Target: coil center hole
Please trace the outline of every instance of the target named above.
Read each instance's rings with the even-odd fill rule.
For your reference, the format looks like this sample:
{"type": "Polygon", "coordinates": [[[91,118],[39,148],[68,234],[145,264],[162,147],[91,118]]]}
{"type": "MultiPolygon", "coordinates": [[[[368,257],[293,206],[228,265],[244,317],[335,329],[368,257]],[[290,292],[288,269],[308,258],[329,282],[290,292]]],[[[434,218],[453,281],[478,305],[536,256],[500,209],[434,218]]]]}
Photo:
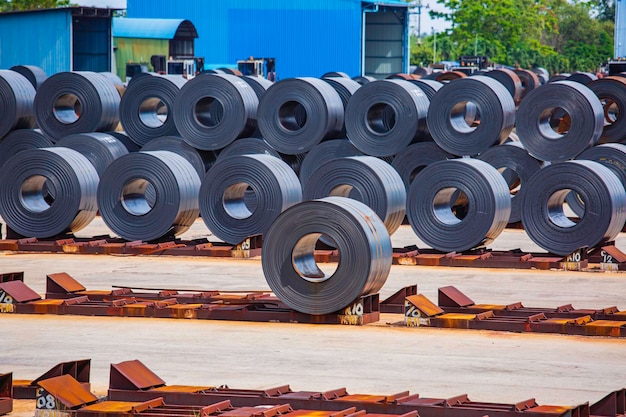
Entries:
{"type": "Polygon", "coordinates": [[[168,114],[169,110],[167,105],[158,97],[149,97],[143,100],[139,108],[139,117],[142,123],[148,127],[153,128],[157,128],[163,126],[166,122],[168,118],[168,114]]]}
{"type": "Polygon", "coordinates": [[[122,191],[121,203],[125,210],[131,214],[137,216],[145,215],[151,211],[157,198],[156,191],[153,185],[148,180],[139,178],[138,179],[134,179],[126,183],[122,191]]]}
{"type": "Polygon", "coordinates": [[[451,126],[457,131],[461,133],[472,133],[480,124],[481,115],[479,107],[474,102],[468,101],[463,101],[454,105],[451,111],[450,118],[451,126]]]}
{"type": "Polygon", "coordinates": [[[222,200],[224,209],[227,214],[233,218],[238,219],[245,219],[251,216],[255,211],[257,204],[257,198],[256,193],[253,188],[248,183],[240,182],[227,187],[224,192],[222,200]]]}
{"type": "Polygon", "coordinates": [[[40,213],[49,209],[54,201],[54,190],[51,190],[46,177],[39,175],[35,175],[27,178],[22,184],[20,194],[20,199],[23,206],[31,212],[40,213]]]}
{"type": "Polygon", "coordinates": [[[605,124],[609,124],[610,125],[614,123],[618,120],[620,116],[620,112],[619,107],[613,99],[609,98],[601,98],[601,102],[603,106],[605,120],[605,124]]]}
{"type": "Polygon", "coordinates": [[[300,103],[296,101],[288,101],[281,105],[278,113],[279,121],[282,127],[288,131],[295,132],[303,128],[307,121],[308,115],[305,107],[300,103]]]}
{"type": "Polygon", "coordinates": [[[339,263],[323,263],[323,268],[315,261],[314,252],[318,245],[323,246],[328,242],[331,247],[337,247],[336,242],[326,234],[318,233],[310,233],[300,238],[294,247],[292,254],[292,264],[294,269],[299,275],[304,280],[315,283],[319,283],[330,279],[334,274],[338,268],[339,263]]]}
{"type": "Polygon", "coordinates": [[[571,126],[571,116],[564,108],[558,107],[553,107],[546,109],[540,114],[539,123],[539,128],[542,135],[547,139],[559,139],[566,135],[569,131],[571,126]]]}
{"type": "MultiPolygon", "coordinates": [[[[583,209],[585,207],[585,203],[578,193],[569,189],[563,189],[555,192],[550,196],[547,202],[547,210],[550,221],[555,225],[562,228],[569,228],[574,227],[577,223],[571,220],[570,217],[575,217],[575,214],[573,214],[566,203],[566,196],[571,193],[582,202],[583,209]]],[[[584,213],[580,218],[584,217],[584,213]]]]}
{"type": "Polygon", "coordinates": [[[220,124],[224,116],[224,108],[222,103],[218,99],[211,97],[204,97],[196,103],[194,111],[195,117],[199,124],[205,127],[214,127],[220,124]]]}
{"type": "Polygon", "coordinates": [[[457,187],[447,187],[438,191],[433,200],[433,211],[438,220],[447,225],[455,225],[460,223],[467,215],[469,208],[469,200],[467,194],[457,187]]]}
{"type": "Polygon", "coordinates": [[[396,126],[396,112],[393,106],[386,103],[377,103],[371,106],[370,106],[367,112],[366,117],[367,126],[371,132],[378,134],[385,134],[390,132],[396,126]]]}
{"type": "Polygon", "coordinates": [[[69,93],[67,94],[63,94],[57,97],[53,106],[53,115],[60,123],[68,125],[78,121],[82,113],[82,105],[78,97],[73,94],[69,93]]]}

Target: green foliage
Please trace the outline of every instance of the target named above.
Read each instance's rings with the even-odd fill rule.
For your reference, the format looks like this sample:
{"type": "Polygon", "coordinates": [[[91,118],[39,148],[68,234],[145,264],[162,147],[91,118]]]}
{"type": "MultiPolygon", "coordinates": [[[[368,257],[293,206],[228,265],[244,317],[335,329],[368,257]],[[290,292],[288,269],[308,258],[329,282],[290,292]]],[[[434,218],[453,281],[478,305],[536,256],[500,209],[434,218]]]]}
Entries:
{"type": "MultiPolygon", "coordinates": [[[[437,60],[455,60],[462,54],[486,55],[495,63],[526,68],[541,66],[552,72],[595,71],[597,67],[611,57],[613,48],[613,37],[614,0],[436,0],[447,8],[447,12],[431,12],[432,17],[440,17],[450,22],[452,27],[447,34],[437,34],[437,60]]],[[[431,62],[434,36],[423,39],[422,45],[412,44],[411,63],[415,65],[431,62]]]]}
{"type": "Polygon", "coordinates": [[[25,10],[46,9],[66,6],[70,6],[70,0],[0,0],[0,12],[14,11],[25,10]]]}

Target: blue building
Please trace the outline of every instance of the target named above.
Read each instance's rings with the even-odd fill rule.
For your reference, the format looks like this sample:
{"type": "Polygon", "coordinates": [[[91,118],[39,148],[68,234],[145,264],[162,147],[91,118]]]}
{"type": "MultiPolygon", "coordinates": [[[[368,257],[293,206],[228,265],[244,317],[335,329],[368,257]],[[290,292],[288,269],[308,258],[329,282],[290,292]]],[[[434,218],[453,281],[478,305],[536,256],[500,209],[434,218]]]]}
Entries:
{"type": "Polygon", "coordinates": [[[7,69],[15,65],[35,65],[40,67],[49,75],[64,71],[94,71],[99,72],[112,71],[112,40],[111,29],[112,9],[81,7],[62,8],[0,13],[0,69],[7,69]]]}
{"type": "Polygon", "coordinates": [[[196,56],[204,56],[206,65],[214,63],[231,63],[251,57],[260,58],[275,58],[276,72],[279,79],[300,76],[319,76],[330,71],[343,71],[350,75],[370,75],[379,78],[408,70],[408,3],[397,0],[376,1],[372,0],[236,0],[192,1],[162,0],[157,3],[152,0],[127,0],[127,16],[131,18],[153,18],[186,19],[194,22],[199,36],[196,42],[196,56]]]}

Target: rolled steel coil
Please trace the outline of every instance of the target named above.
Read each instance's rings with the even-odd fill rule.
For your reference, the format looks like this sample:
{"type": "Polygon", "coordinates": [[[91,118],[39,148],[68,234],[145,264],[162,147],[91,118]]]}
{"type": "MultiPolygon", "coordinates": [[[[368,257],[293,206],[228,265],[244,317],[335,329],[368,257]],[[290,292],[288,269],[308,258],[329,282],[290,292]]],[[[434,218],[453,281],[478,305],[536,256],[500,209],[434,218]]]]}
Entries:
{"type": "Polygon", "coordinates": [[[98,74],[100,74],[110,81],[115,87],[117,91],[121,98],[123,96],[126,90],[126,87],[120,78],[115,74],[111,72],[101,72],[98,74]]]}
{"type": "Polygon", "coordinates": [[[515,123],[515,104],[513,98],[502,84],[496,80],[485,76],[475,76],[460,79],[443,87],[436,93],[431,101],[427,119],[430,133],[440,147],[451,154],[462,156],[479,154],[495,144],[504,141],[512,131],[515,123]],[[473,117],[468,116],[468,111],[476,112],[473,117]]]}
{"type": "Polygon", "coordinates": [[[13,130],[20,129],[28,129],[33,127],[35,120],[33,113],[33,105],[35,97],[35,89],[27,78],[17,72],[9,70],[0,70],[0,108],[2,111],[2,117],[0,117],[0,139],[13,130]]]}
{"type": "Polygon", "coordinates": [[[572,74],[565,80],[571,81],[578,82],[584,85],[587,85],[592,82],[598,80],[598,77],[594,74],[587,72],[576,72],[572,74]]]}
{"type": "Polygon", "coordinates": [[[531,177],[542,168],[541,162],[530,156],[519,142],[509,142],[509,143],[493,147],[481,154],[478,158],[490,164],[500,172],[507,183],[511,194],[511,210],[508,222],[512,223],[521,221],[522,203],[523,195],[526,191],[526,184],[531,177]]]}
{"type": "Polygon", "coordinates": [[[377,80],[376,79],[376,78],[369,76],[356,76],[352,78],[352,79],[357,82],[361,85],[364,85],[377,80]]]}
{"type": "Polygon", "coordinates": [[[529,238],[546,251],[559,255],[567,255],[583,247],[593,248],[616,237],[621,230],[626,219],[626,194],[619,178],[608,168],[594,161],[573,160],[546,166],[528,181],[528,189],[523,198],[522,223],[529,238]],[[586,209],[584,215],[578,222],[574,222],[567,217],[563,208],[566,197],[570,192],[576,193],[582,200],[586,209]]]}
{"type": "Polygon", "coordinates": [[[257,109],[259,102],[255,92],[250,85],[237,76],[226,74],[217,75],[207,74],[201,74],[191,80],[182,88],[176,98],[174,118],[178,130],[185,141],[195,148],[208,151],[222,149],[240,137],[248,137],[256,128],[257,109]]]}
{"type": "Polygon", "coordinates": [[[107,131],[109,132],[104,132],[114,137],[124,144],[126,147],[129,153],[134,152],[136,152],[140,150],[140,146],[133,142],[125,132],[121,131],[107,131]]]}
{"type": "Polygon", "coordinates": [[[142,147],[140,151],[167,151],[172,152],[181,156],[193,166],[200,178],[203,178],[206,173],[205,164],[203,159],[197,149],[194,148],[183,140],[181,137],[175,136],[167,136],[158,138],[152,140],[142,147]]]}
{"type": "Polygon", "coordinates": [[[10,70],[17,72],[26,78],[31,83],[36,91],[47,78],[46,73],[40,67],[32,65],[17,65],[10,68],[10,70]]]}
{"type": "Polygon", "coordinates": [[[341,138],[325,141],[317,145],[306,154],[302,163],[299,175],[301,184],[305,184],[315,170],[326,162],[334,159],[352,156],[363,156],[364,154],[359,150],[346,138],[341,138]]]}
{"type": "Polygon", "coordinates": [[[560,81],[547,84],[538,89],[532,91],[520,104],[517,115],[517,133],[520,140],[531,156],[544,161],[559,161],[573,158],[589,147],[597,143],[603,132],[604,120],[603,110],[601,102],[589,88],[579,83],[568,81],[560,81]]]}
{"type": "Polygon", "coordinates": [[[324,79],[327,78],[341,78],[350,79],[350,76],[344,72],[338,71],[330,71],[332,72],[327,72],[323,74],[320,78],[324,79]]]}
{"type": "Polygon", "coordinates": [[[303,202],[292,207],[279,216],[265,235],[262,262],[263,271],[268,284],[277,297],[294,310],[315,315],[337,312],[364,295],[377,293],[383,286],[391,269],[392,257],[391,240],[382,222],[369,207],[357,201],[340,197],[327,197],[319,200],[303,202]],[[332,240],[339,253],[340,260],[334,273],[327,274],[319,268],[314,258],[315,243],[321,237],[332,240]]]}
{"type": "Polygon", "coordinates": [[[57,236],[63,233],[79,231],[90,223],[97,214],[96,192],[98,184],[98,174],[89,160],[78,152],[71,149],[58,147],[31,149],[18,153],[4,164],[0,173],[0,214],[10,229],[23,236],[41,238],[47,238],[57,236]],[[54,196],[53,202],[50,196],[54,196]]]}
{"type": "Polygon", "coordinates": [[[430,74],[427,78],[430,79],[445,83],[467,77],[467,74],[460,71],[445,71],[443,72],[438,72],[430,74]]]}
{"type": "Polygon", "coordinates": [[[416,67],[412,72],[412,73],[420,78],[423,78],[431,74],[432,72],[433,71],[429,68],[425,67],[416,67]]]}
{"type": "Polygon", "coordinates": [[[139,146],[143,146],[151,140],[163,136],[175,136],[180,135],[174,119],[179,110],[175,104],[176,97],[187,80],[180,76],[152,74],[152,75],[135,78],[130,82],[120,104],[120,115],[122,125],[127,135],[139,146]]]}
{"type": "Polygon", "coordinates": [[[536,67],[531,70],[538,76],[538,77],[542,86],[549,82],[550,78],[549,72],[544,68],[540,67],[536,67]]]}
{"type": "Polygon", "coordinates": [[[604,121],[604,126],[602,134],[599,141],[603,143],[612,142],[626,142],[626,78],[613,76],[609,76],[592,82],[587,85],[601,101],[603,107],[604,121]]]}
{"type": "Polygon", "coordinates": [[[420,79],[418,80],[411,80],[410,82],[422,90],[429,100],[432,100],[432,98],[435,94],[444,84],[438,81],[427,79],[420,79]]]}
{"type": "Polygon", "coordinates": [[[292,78],[278,81],[268,89],[259,104],[258,113],[258,125],[261,135],[273,148],[282,153],[289,154],[301,154],[308,151],[323,140],[335,138],[340,134],[344,121],[344,111],[340,96],[329,84],[322,80],[313,78],[292,78]]]}
{"type": "Polygon", "coordinates": [[[429,165],[435,162],[453,158],[454,156],[446,152],[433,142],[419,142],[411,145],[398,154],[397,154],[392,163],[393,168],[398,172],[403,181],[406,190],[408,191],[412,182],[416,175],[429,165]]]}
{"type": "Polygon", "coordinates": [[[19,129],[11,132],[0,142],[0,168],[10,159],[16,154],[23,151],[36,148],[44,148],[53,146],[53,142],[37,129],[19,129]]]}
{"type": "MultiPolygon", "coordinates": [[[[323,79],[336,90],[340,97],[344,108],[344,114],[348,103],[352,96],[361,86],[360,84],[353,80],[349,78],[335,77],[328,77],[323,79]]],[[[344,120],[344,125],[340,134],[342,137],[346,137],[345,124],[345,117],[344,120]]]]}
{"type": "Polygon", "coordinates": [[[200,191],[200,211],[207,228],[218,238],[228,243],[236,244],[251,236],[262,235],[266,232],[279,214],[288,208],[302,201],[302,189],[296,175],[290,167],[280,159],[268,155],[251,154],[230,157],[217,162],[205,176],[200,191]],[[256,205],[253,211],[245,204],[245,193],[249,188],[255,193],[256,205]]]}
{"type": "Polygon", "coordinates": [[[389,234],[393,234],[401,225],[405,215],[406,205],[406,191],[401,177],[393,167],[385,161],[369,156],[356,156],[330,160],[319,166],[303,184],[303,200],[312,200],[329,196],[337,196],[354,198],[370,207],[378,215],[385,225],[389,234]]]}
{"type": "Polygon", "coordinates": [[[115,233],[124,239],[131,241],[137,240],[150,241],[166,237],[173,237],[183,233],[193,224],[199,215],[198,196],[201,181],[195,168],[181,156],[169,151],[147,151],[131,153],[119,158],[109,165],[101,179],[97,194],[99,211],[105,224],[115,233]],[[154,191],[155,201],[149,199],[146,192],[150,189],[154,191]]]}
{"type": "Polygon", "coordinates": [[[201,72],[204,74],[214,74],[212,75],[221,74],[228,74],[222,69],[208,69],[210,70],[205,70],[201,72]]]}
{"type": "MultiPolygon", "coordinates": [[[[588,160],[597,162],[611,170],[617,176],[624,187],[626,187],[626,145],[611,143],[595,146],[586,150],[575,159],[580,160],[588,160]]],[[[579,196],[572,192],[567,195],[566,200],[569,206],[576,215],[580,217],[584,216],[585,212],[585,207],[583,201],[579,196]]]]}
{"type": "Polygon", "coordinates": [[[349,140],[360,150],[366,154],[376,156],[391,156],[401,151],[413,142],[422,139],[426,140],[430,138],[426,121],[426,116],[429,110],[430,102],[423,91],[411,82],[400,80],[380,80],[362,86],[352,97],[346,109],[346,129],[349,140]]]}
{"type": "Polygon", "coordinates": [[[413,80],[419,79],[418,75],[413,74],[399,73],[395,73],[397,74],[392,74],[386,77],[386,79],[396,79],[408,81],[413,80]]]}
{"type": "Polygon", "coordinates": [[[267,89],[273,85],[273,82],[261,77],[249,76],[244,76],[240,78],[249,85],[253,89],[256,94],[259,101],[260,101],[262,97],[265,93],[267,89]]]}
{"type": "Polygon", "coordinates": [[[552,83],[554,82],[567,80],[567,78],[572,74],[567,73],[563,73],[559,74],[556,74],[549,78],[548,83],[552,83]]]}
{"type": "Polygon", "coordinates": [[[537,88],[541,86],[541,83],[538,76],[533,72],[529,70],[523,69],[517,69],[513,71],[520,78],[522,89],[520,101],[524,99],[530,92],[537,88]]]}
{"type": "Polygon", "coordinates": [[[222,68],[218,68],[225,74],[238,76],[240,77],[244,75],[238,69],[234,68],[220,67],[222,68]]]}
{"type": "Polygon", "coordinates": [[[488,77],[493,78],[497,80],[504,85],[507,90],[511,95],[516,103],[520,103],[522,92],[522,84],[520,79],[518,75],[513,71],[508,69],[503,68],[501,69],[496,69],[491,71],[487,71],[484,75],[488,77]]]}
{"type": "Polygon", "coordinates": [[[124,155],[129,154],[126,146],[120,141],[114,137],[105,133],[95,132],[93,133],[86,133],[69,135],[56,142],[56,146],[58,146],[72,149],[80,153],[88,159],[94,166],[101,178],[107,167],[115,160],[124,155]]]}
{"type": "Polygon", "coordinates": [[[50,77],[38,88],[34,103],[36,121],[43,132],[55,142],[63,137],[78,133],[98,132],[115,130],[120,121],[119,117],[120,97],[113,84],[100,74],[92,72],[61,72],[50,77]]]}
{"type": "Polygon", "coordinates": [[[274,149],[264,140],[261,138],[250,137],[252,138],[242,138],[235,141],[225,148],[221,150],[217,158],[218,161],[235,155],[258,154],[264,154],[276,157],[282,160],[290,166],[297,175],[299,175],[305,154],[297,155],[289,155],[280,153],[274,149]]]}
{"type": "Polygon", "coordinates": [[[481,160],[465,158],[436,162],[423,169],[415,178],[408,192],[407,217],[413,230],[420,239],[433,248],[445,252],[459,252],[486,245],[493,241],[505,228],[510,217],[511,201],[509,190],[505,180],[495,168],[481,160]]]}

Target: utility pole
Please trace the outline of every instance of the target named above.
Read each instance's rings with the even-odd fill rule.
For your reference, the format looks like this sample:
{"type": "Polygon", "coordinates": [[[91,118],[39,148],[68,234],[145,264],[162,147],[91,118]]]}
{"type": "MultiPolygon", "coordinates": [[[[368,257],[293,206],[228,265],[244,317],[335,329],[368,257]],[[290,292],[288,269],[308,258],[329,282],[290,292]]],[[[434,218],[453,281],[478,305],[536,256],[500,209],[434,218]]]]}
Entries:
{"type": "Polygon", "coordinates": [[[434,27],[431,27],[432,32],[433,36],[433,63],[434,65],[437,61],[436,60],[436,53],[437,49],[436,42],[436,33],[434,27]]]}
{"type": "Polygon", "coordinates": [[[415,9],[418,11],[410,11],[409,14],[415,14],[418,16],[417,27],[417,44],[420,45],[421,43],[421,20],[422,8],[427,9],[430,7],[428,5],[424,5],[422,4],[422,0],[417,0],[412,2],[411,2],[409,6],[410,9],[415,9]]]}

